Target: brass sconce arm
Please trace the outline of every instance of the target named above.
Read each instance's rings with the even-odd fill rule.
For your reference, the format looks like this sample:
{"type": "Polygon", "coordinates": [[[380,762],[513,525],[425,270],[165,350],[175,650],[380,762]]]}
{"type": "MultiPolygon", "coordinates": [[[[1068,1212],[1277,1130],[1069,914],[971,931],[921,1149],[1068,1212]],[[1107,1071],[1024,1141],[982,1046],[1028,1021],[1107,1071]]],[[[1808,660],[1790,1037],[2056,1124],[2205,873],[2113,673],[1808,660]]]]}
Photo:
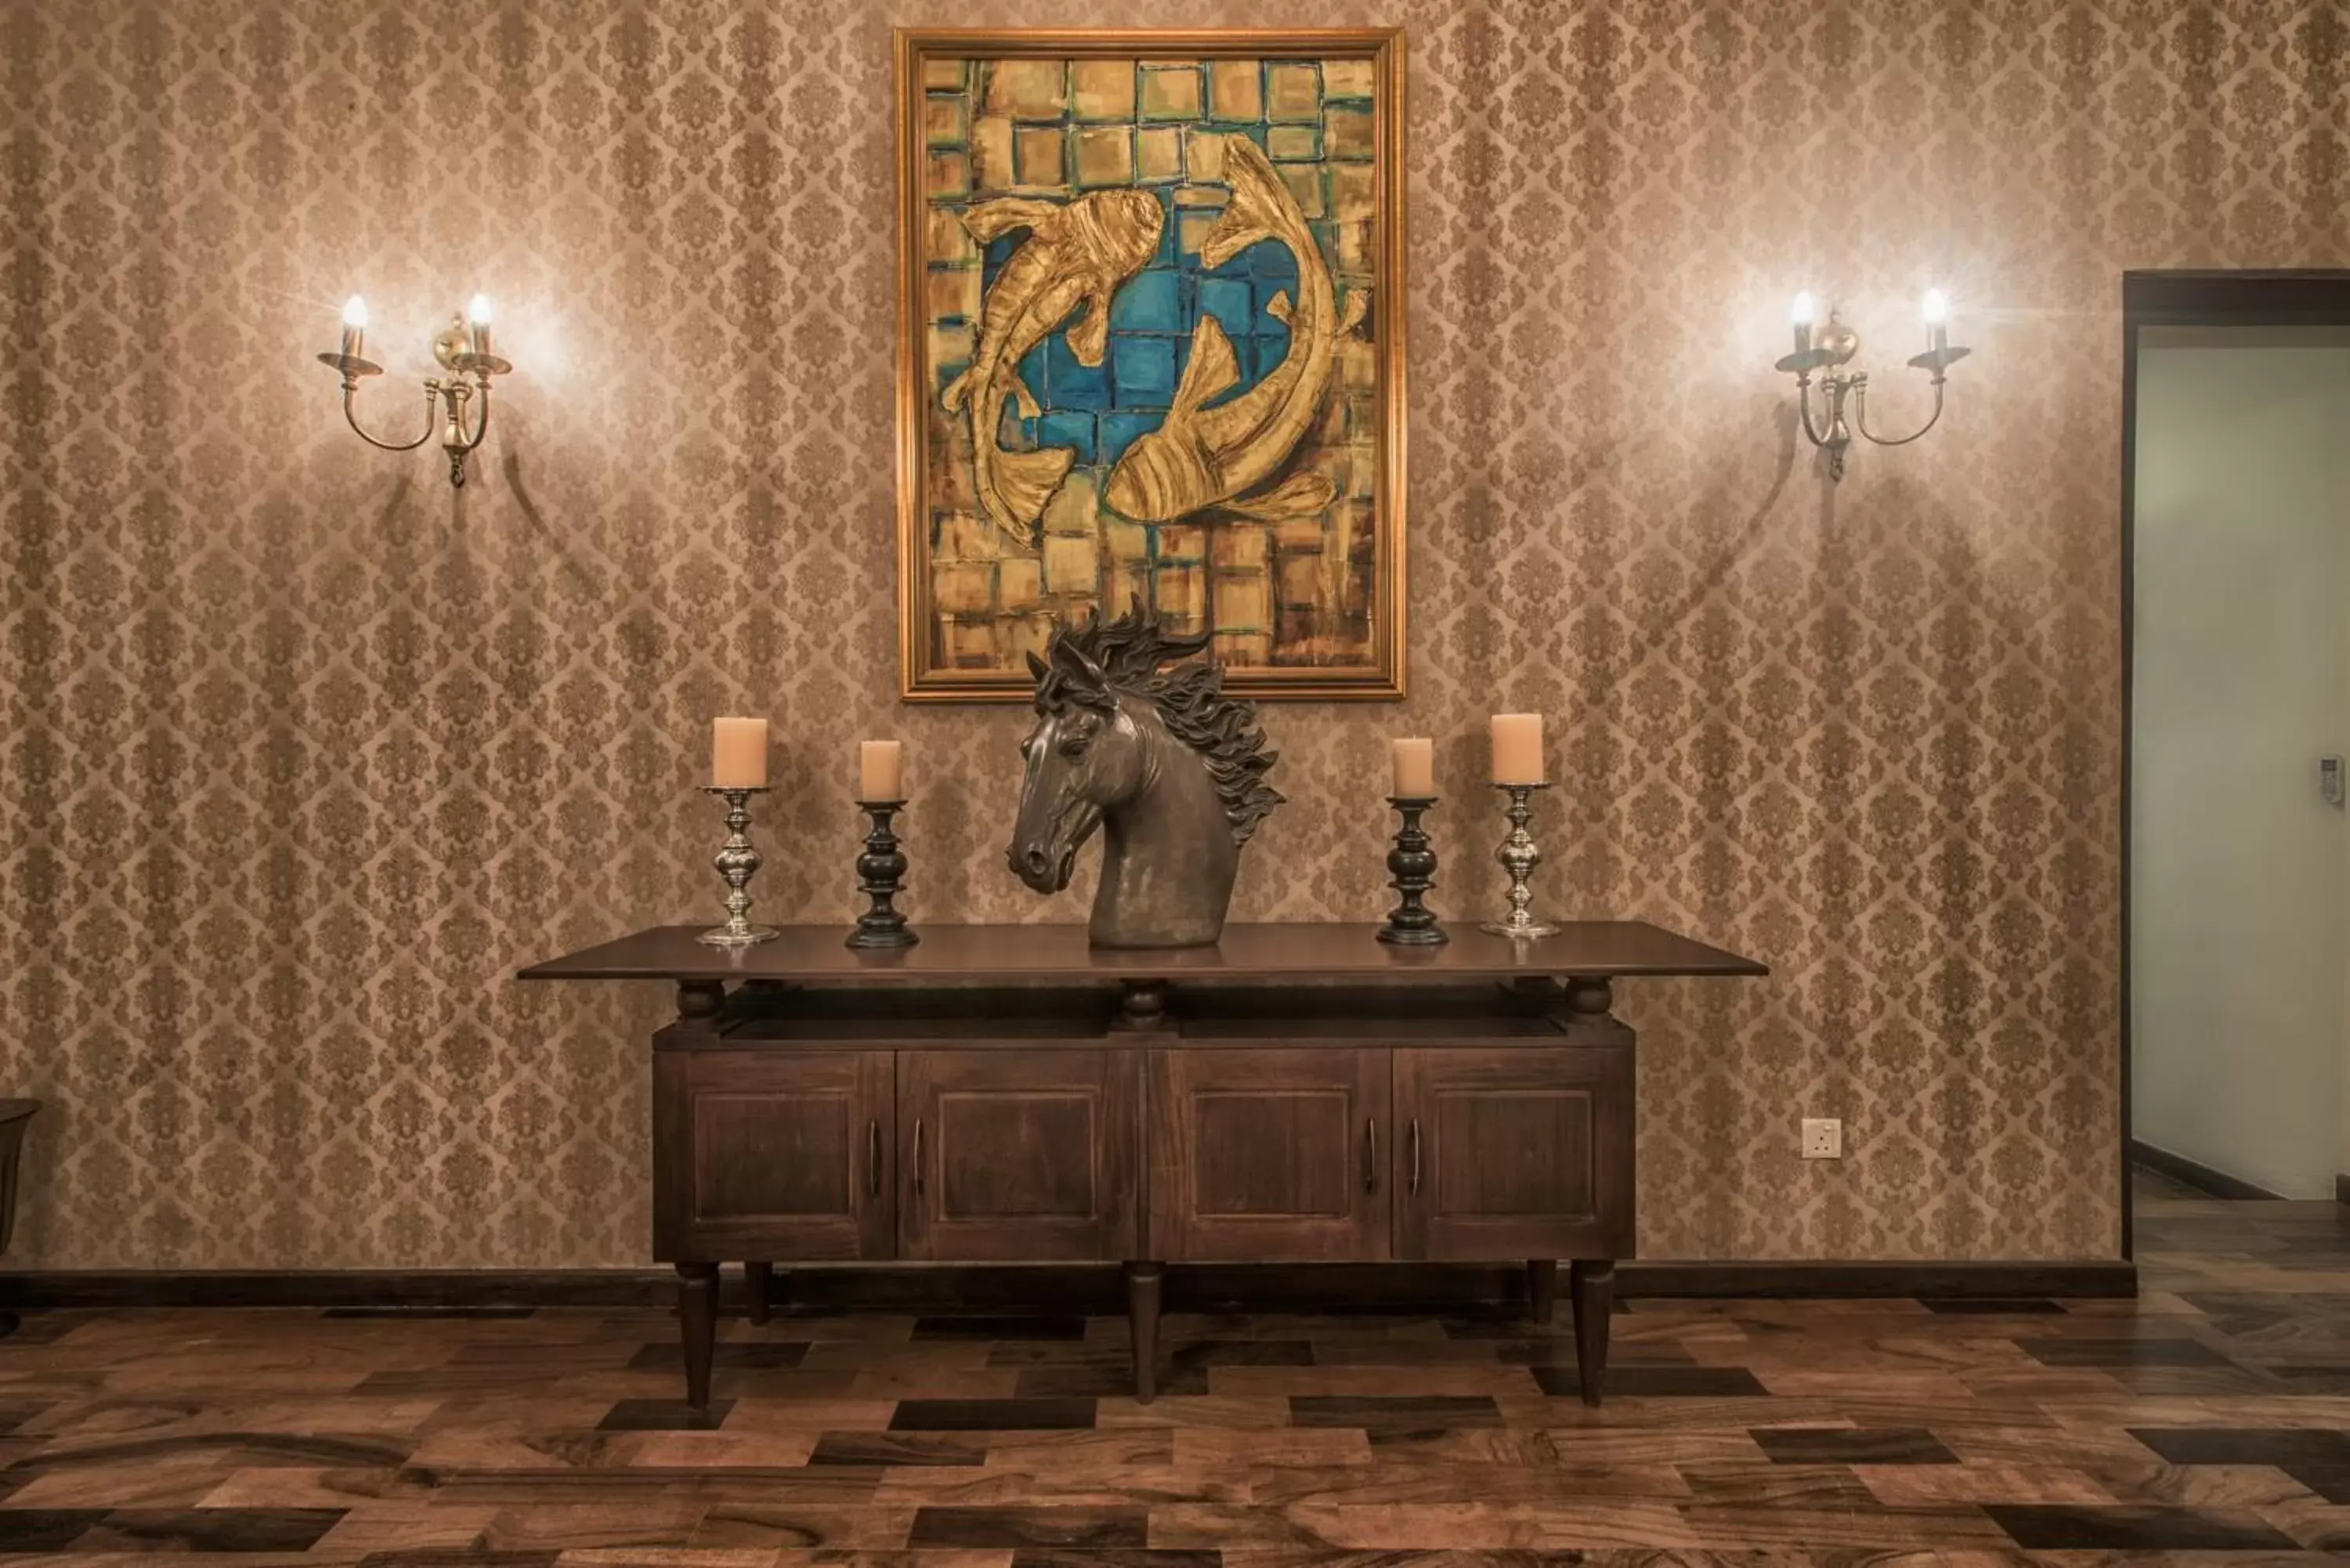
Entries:
{"type": "Polygon", "coordinates": [[[1856,388],[1854,425],[1864,438],[1879,446],[1895,447],[1909,444],[1922,437],[1938,422],[1944,407],[1944,379],[1937,378],[1933,384],[1934,397],[1932,411],[1923,425],[1908,436],[1895,438],[1879,436],[1868,428],[1866,419],[1866,389],[1865,381],[1856,388]]]}
{"type": "MultiPolygon", "coordinates": [[[[1797,372],[1800,419],[1804,433],[1814,446],[1826,445],[1827,435],[1814,424],[1810,394],[1812,379],[1809,370],[1797,372]]],[[[1827,398],[1831,425],[1834,420],[1837,399],[1831,388],[1827,398]]]]}
{"type": "Polygon", "coordinates": [[[411,451],[432,438],[435,431],[437,410],[437,393],[432,382],[425,383],[425,427],[416,439],[403,442],[389,441],[371,435],[357,420],[354,399],[359,379],[381,373],[380,368],[366,360],[323,353],[319,358],[342,373],[343,409],[348,427],[369,443],[384,451],[400,452],[411,451]]]}
{"type": "Polygon", "coordinates": [[[1923,425],[1910,435],[1898,438],[1882,437],[1868,430],[1866,421],[1866,379],[1865,374],[1856,379],[1854,424],[1862,435],[1874,444],[1887,447],[1904,446],[1919,439],[1934,428],[1944,411],[1948,367],[1967,355],[1970,349],[1960,347],[1930,351],[1908,360],[1908,367],[1930,371],[1934,407],[1923,425]]]}

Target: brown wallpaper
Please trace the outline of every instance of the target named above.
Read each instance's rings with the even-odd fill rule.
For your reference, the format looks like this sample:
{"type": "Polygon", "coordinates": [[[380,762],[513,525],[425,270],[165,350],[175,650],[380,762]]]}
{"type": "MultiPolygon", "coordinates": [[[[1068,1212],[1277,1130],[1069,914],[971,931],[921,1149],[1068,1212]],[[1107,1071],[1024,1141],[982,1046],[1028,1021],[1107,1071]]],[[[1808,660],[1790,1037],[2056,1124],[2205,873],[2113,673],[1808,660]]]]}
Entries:
{"type": "Polygon", "coordinates": [[[518,988],[516,963],[639,924],[712,910],[714,815],[693,789],[712,711],[771,713],[792,788],[768,813],[762,910],[831,920],[851,909],[853,740],[909,741],[916,919],[1082,918],[1090,886],[1042,904],[1003,872],[1017,711],[901,707],[892,697],[890,23],[1403,23],[1409,29],[1411,701],[1272,711],[1285,807],[1249,852],[1241,917],[1370,919],[1382,906],[1384,737],[1440,735],[1445,912],[1494,898],[1478,716],[1502,705],[1555,716],[1545,901],[1569,913],[1642,915],[1767,958],[1769,983],[1623,987],[1643,1036],[1642,1247],[1649,1255],[2065,1257],[2116,1250],[2118,274],[2124,267],[2350,263],[2344,19],[2329,3],[1526,4],[1444,0],[904,5],[512,0],[29,0],[5,12],[5,520],[0,559],[0,1088],[47,1098],[15,1263],[130,1266],[623,1264],[647,1256],[645,992],[518,988]],[[1824,487],[1769,366],[1799,284],[1846,305],[1894,424],[1920,412],[1912,300],[1929,280],[1952,288],[1966,362],[1943,430],[1824,487]],[[393,373],[364,400],[380,429],[410,429],[429,330],[475,286],[495,293],[511,378],[477,483],[453,497],[430,454],[378,454],[339,427],[324,349],[344,294],[364,289],[393,373]],[[1795,1160],[1800,1113],[1845,1116],[1851,1154],[1838,1166],[1795,1160]]]}

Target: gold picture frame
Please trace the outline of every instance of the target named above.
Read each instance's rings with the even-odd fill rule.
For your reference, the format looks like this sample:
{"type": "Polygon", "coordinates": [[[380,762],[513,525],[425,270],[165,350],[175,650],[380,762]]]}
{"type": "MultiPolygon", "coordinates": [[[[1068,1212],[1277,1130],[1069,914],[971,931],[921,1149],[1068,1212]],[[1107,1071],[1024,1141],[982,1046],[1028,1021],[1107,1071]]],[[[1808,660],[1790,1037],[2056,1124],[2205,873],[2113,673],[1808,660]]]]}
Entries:
{"type": "Polygon", "coordinates": [[[1059,621],[1144,600],[1176,631],[1209,631],[1235,692],[1258,699],[1398,701],[1405,694],[1406,514],[1402,37],[1400,28],[1162,30],[899,29],[894,34],[898,190],[897,506],[901,695],[909,701],[1025,701],[1034,684],[1024,659],[1059,621]]]}

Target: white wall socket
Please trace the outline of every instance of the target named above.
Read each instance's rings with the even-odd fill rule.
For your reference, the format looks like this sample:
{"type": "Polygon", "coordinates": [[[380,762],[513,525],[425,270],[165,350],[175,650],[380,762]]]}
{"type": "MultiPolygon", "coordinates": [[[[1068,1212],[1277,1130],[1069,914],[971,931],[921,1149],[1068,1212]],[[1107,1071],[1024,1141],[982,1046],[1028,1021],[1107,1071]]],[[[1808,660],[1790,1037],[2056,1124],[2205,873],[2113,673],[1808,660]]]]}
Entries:
{"type": "Polygon", "coordinates": [[[1843,1154],[1843,1132],[1841,1119],[1804,1117],[1801,1123],[1801,1154],[1804,1159],[1839,1159],[1843,1154]]]}

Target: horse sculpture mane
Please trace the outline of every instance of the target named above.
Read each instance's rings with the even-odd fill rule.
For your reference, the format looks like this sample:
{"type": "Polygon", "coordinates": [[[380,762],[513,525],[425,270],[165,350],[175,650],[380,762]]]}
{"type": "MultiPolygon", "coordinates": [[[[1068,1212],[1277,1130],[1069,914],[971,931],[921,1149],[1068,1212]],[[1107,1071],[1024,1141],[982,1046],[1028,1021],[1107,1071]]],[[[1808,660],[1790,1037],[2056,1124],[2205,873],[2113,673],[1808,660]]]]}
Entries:
{"type": "Polygon", "coordinates": [[[1173,635],[1137,599],[1127,613],[1105,622],[1097,611],[1082,625],[1057,627],[1049,638],[1047,659],[1031,662],[1038,680],[1034,704],[1041,715],[1072,702],[1105,712],[1114,710],[1118,692],[1150,701],[1169,732],[1198,753],[1214,782],[1236,844],[1246,844],[1263,817],[1285,799],[1263,778],[1279,754],[1264,749],[1265,732],[1255,722],[1255,704],[1222,692],[1223,670],[1212,662],[1183,662],[1207,650],[1211,634],[1173,635]]]}

